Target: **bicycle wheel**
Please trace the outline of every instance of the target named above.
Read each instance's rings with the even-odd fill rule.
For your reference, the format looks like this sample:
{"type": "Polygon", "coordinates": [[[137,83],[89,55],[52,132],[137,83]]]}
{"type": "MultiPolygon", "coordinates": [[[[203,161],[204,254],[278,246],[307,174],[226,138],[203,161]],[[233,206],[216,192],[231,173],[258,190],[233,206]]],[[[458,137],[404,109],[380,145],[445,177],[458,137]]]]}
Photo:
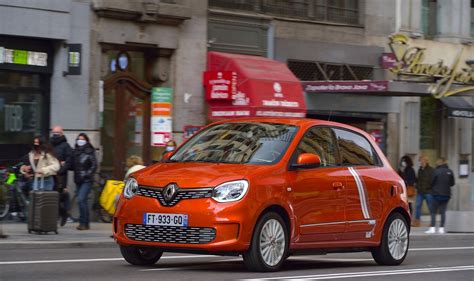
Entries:
{"type": "Polygon", "coordinates": [[[9,213],[10,205],[10,198],[8,188],[6,185],[2,184],[1,186],[0,184],[0,220],[4,219],[8,214],[9,213]]]}

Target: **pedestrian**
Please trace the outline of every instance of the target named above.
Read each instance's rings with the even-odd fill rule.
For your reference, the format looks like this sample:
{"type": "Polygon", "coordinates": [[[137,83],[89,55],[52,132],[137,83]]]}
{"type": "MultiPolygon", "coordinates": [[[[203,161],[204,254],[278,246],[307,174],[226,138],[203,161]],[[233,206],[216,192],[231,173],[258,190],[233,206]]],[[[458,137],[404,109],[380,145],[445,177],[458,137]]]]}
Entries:
{"type": "Polygon", "coordinates": [[[68,168],[74,172],[74,181],[76,185],[76,195],[79,208],[79,226],[75,229],[80,230],[86,230],[90,229],[89,218],[88,196],[91,190],[95,171],[97,168],[97,161],[95,153],[95,149],[92,145],[88,136],[84,133],[80,133],[77,137],[75,147],[72,156],[68,165],[68,168]]]}
{"type": "Polygon", "coordinates": [[[433,205],[431,211],[431,224],[429,229],[425,233],[431,234],[436,233],[436,217],[438,210],[441,216],[440,228],[438,230],[439,234],[445,234],[444,224],[445,226],[446,212],[447,206],[451,196],[451,187],[454,186],[455,182],[453,171],[449,168],[444,158],[439,158],[436,163],[437,165],[434,171],[433,176],[432,186],[433,194],[433,205]]]}
{"type": "Polygon", "coordinates": [[[68,174],[67,163],[72,155],[72,148],[68,143],[61,126],[53,126],[52,133],[50,139],[50,144],[52,145],[55,155],[59,161],[60,165],[60,169],[57,174],[55,178],[56,188],[59,193],[59,214],[61,218],[60,225],[64,226],[69,216],[70,202],[70,195],[67,188],[68,174]]]}
{"type": "Polygon", "coordinates": [[[166,143],[165,150],[162,156],[162,161],[166,160],[168,159],[165,159],[167,155],[172,153],[172,152],[176,150],[177,146],[176,142],[174,140],[170,140],[166,143]]]}
{"type": "Polygon", "coordinates": [[[417,180],[414,168],[413,167],[413,162],[410,156],[406,155],[404,155],[400,160],[398,173],[403,179],[405,183],[407,191],[407,196],[409,204],[410,213],[413,214],[413,205],[415,202],[415,194],[416,196],[415,185],[417,180]]]}
{"type": "Polygon", "coordinates": [[[60,165],[49,143],[45,142],[43,138],[37,135],[33,140],[32,150],[24,157],[23,164],[20,168],[21,173],[28,181],[28,185],[31,190],[40,190],[52,191],[54,188],[54,177],[60,169],[60,165]]]}
{"type": "Polygon", "coordinates": [[[432,192],[432,188],[433,168],[429,164],[428,157],[424,156],[420,156],[420,167],[418,171],[416,186],[417,196],[416,194],[415,218],[413,226],[420,226],[420,222],[422,205],[425,200],[431,213],[432,201],[433,201],[432,192]]]}
{"type": "Polygon", "coordinates": [[[124,180],[126,180],[129,176],[131,174],[135,172],[144,168],[145,168],[144,163],[141,157],[136,155],[131,155],[131,156],[127,158],[126,163],[127,171],[125,175],[124,180]]]}

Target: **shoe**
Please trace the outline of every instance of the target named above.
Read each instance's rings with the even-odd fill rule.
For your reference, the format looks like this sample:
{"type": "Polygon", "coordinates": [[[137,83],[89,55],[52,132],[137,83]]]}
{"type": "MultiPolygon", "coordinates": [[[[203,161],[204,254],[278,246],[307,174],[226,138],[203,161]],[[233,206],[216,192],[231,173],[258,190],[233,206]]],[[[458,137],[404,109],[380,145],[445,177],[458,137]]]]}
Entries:
{"type": "Polygon", "coordinates": [[[90,228],[86,226],[81,224],[82,225],[80,225],[77,227],[75,228],[78,230],[87,230],[90,228]]]}
{"type": "Polygon", "coordinates": [[[426,232],[425,230],[425,234],[435,234],[436,232],[436,227],[430,227],[426,232]]]}
{"type": "Polygon", "coordinates": [[[412,226],[415,227],[419,227],[420,225],[420,220],[416,219],[412,221],[412,226]]]}
{"type": "Polygon", "coordinates": [[[62,216],[60,222],[60,226],[63,227],[67,222],[68,217],[65,215],[66,216],[62,216]]]}
{"type": "Polygon", "coordinates": [[[441,234],[445,234],[445,228],[443,227],[441,227],[438,229],[438,233],[441,234]]]}
{"type": "Polygon", "coordinates": [[[75,222],[72,218],[68,217],[66,222],[69,223],[74,223],[75,222]]]}

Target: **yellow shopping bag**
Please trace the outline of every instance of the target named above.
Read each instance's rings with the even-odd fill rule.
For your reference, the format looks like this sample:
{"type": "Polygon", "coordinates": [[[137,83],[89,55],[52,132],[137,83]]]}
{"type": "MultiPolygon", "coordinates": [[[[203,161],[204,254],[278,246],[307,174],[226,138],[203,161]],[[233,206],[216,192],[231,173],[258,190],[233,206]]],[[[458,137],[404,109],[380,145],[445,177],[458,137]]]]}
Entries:
{"type": "Polygon", "coordinates": [[[116,203],[118,200],[122,192],[124,187],[124,183],[123,181],[115,180],[107,180],[107,181],[103,190],[100,196],[100,204],[109,214],[113,215],[115,212],[116,207],[116,203]]]}

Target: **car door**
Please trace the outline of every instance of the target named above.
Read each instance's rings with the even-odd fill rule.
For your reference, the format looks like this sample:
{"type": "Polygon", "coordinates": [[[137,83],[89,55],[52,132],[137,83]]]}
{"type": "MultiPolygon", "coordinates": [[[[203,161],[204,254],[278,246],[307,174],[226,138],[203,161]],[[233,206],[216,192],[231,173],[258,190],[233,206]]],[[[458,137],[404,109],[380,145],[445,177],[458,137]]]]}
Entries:
{"type": "Polygon", "coordinates": [[[376,219],[380,218],[383,208],[383,191],[385,184],[383,168],[381,162],[371,144],[363,135],[347,129],[339,128],[334,128],[342,170],[345,174],[346,181],[343,195],[345,203],[346,232],[344,239],[354,240],[371,238],[374,234],[373,231],[376,223],[376,219]]]}
{"type": "Polygon", "coordinates": [[[312,242],[331,241],[341,239],[345,229],[344,224],[344,201],[341,193],[343,189],[345,181],[345,176],[341,173],[336,161],[336,149],[334,137],[332,130],[328,127],[313,127],[307,131],[296,149],[292,158],[294,162],[301,153],[310,153],[317,154],[321,160],[321,165],[317,168],[293,170],[289,172],[292,192],[290,199],[294,210],[297,228],[299,229],[299,237],[298,242],[312,242]]]}

